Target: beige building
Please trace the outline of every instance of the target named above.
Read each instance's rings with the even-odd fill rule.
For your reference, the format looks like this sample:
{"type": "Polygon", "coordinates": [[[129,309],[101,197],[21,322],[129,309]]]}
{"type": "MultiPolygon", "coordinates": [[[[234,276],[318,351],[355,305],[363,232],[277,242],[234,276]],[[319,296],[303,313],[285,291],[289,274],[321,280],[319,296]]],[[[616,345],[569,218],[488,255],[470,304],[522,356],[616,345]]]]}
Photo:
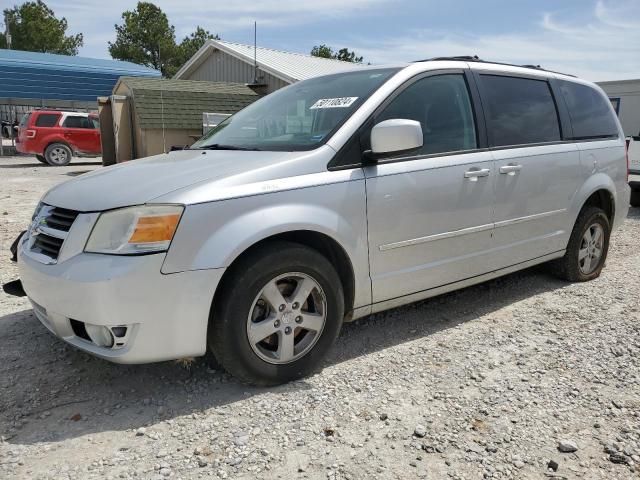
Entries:
{"type": "Polygon", "coordinates": [[[205,44],[175,75],[174,79],[209,81],[216,82],[230,82],[248,84],[262,93],[270,93],[278,89],[301,80],[323,75],[359,68],[358,64],[265,48],[217,40],[208,40],[205,44]]]}
{"type": "Polygon", "coordinates": [[[640,136],[640,79],[637,80],[626,80],[598,82],[598,84],[605,92],[608,96],[619,118],[626,136],[640,136]]]}
{"type": "Polygon", "coordinates": [[[107,165],[153,155],[169,151],[172,147],[190,145],[203,134],[203,113],[233,114],[258,99],[260,95],[244,84],[133,77],[121,77],[115,87],[111,96],[98,98],[102,139],[103,163],[107,165]]]}

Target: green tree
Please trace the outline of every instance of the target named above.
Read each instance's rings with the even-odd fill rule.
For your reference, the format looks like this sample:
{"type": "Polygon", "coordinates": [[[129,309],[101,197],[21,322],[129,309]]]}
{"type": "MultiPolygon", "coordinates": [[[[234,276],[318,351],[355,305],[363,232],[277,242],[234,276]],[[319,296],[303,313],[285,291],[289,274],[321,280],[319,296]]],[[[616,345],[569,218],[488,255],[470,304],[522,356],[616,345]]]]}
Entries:
{"type": "Polygon", "coordinates": [[[324,44],[322,44],[318,46],[314,46],[312,50],[311,51],[311,56],[319,57],[323,58],[327,58],[331,59],[334,58],[334,53],[332,48],[324,44]]]}
{"type": "Polygon", "coordinates": [[[196,31],[190,35],[185,37],[179,45],[179,59],[178,65],[181,66],[185,63],[210,39],[219,39],[219,36],[213,34],[199,26],[197,26],[196,31]]]}
{"type": "MultiPolygon", "coordinates": [[[[78,55],[78,50],[83,44],[83,37],[82,33],[66,36],[68,26],[67,21],[64,17],[58,19],[50,8],[41,0],[27,2],[4,10],[5,21],[12,38],[11,49],[70,55],[78,55]]],[[[0,35],[0,48],[7,48],[6,38],[0,35]]]]}
{"type": "Polygon", "coordinates": [[[166,14],[158,7],[151,3],[145,2],[139,2],[133,11],[126,11],[122,13],[123,25],[115,25],[116,35],[115,43],[109,42],[108,47],[110,55],[115,59],[127,61],[147,66],[161,71],[164,76],[168,76],[174,67],[173,62],[176,56],[177,50],[174,27],[170,25],[166,14]]]}
{"type": "Polygon", "coordinates": [[[357,63],[363,63],[363,56],[357,56],[356,53],[346,48],[343,48],[336,52],[330,47],[325,44],[322,44],[314,47],[311,51],[312,56],[331,59],[335,59],[348,62],[357,63]]]}
{"type": "Polygon", "coordinates": [[[355,63],[363,63],[363,56],[357,56],[354,51],[350,51],[346,48],[341,48],[337,53],[334,58],[338,60],[355,63]]]}
{"type": "Polygon", "coordinates": [[[170,24],[167,16],[161,9],[152,3],[146,2],[139,2],[133,11],[126,11],[122,13],[123,25],[115,25],[116,35],[115,43],[109,42],[109,52],[114,59],[124,60],[143,65],[160,70],[164,77],[172,77],[184,63],[210,38],[220,38],[199,26],[191,35],[185,37],[180,44],[176,44],[175,27],[170,24]]]}

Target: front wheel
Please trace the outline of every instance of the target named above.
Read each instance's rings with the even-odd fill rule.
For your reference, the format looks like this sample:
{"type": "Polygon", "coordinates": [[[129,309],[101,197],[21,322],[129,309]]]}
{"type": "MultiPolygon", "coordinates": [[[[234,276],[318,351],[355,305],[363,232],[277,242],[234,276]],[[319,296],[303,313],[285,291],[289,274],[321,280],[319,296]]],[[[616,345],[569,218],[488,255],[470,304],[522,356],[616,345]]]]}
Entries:
{"type": "Polygon", "coordinates": [[[564,257],[556,261],[556,272],[559,277],[572,282],[583,282],[598,278],[604,266],[608,251],[610,235],[610,223],[604,211],[596,207],[586,207],[579,215],[574,226],[564,257]]]}
{"type": "Polygon", "coordinates": [[[344,301],[342,284],[338,275],[329,261],[316,250],[291,242],[273,242],[247,255],[232,267],[213,306],[208,335],[209,346],[218,360],[228,372],[245,382],[258,385],[274,385],[305,377],[319,366],[338,336],[344,316],[344,301]]]}

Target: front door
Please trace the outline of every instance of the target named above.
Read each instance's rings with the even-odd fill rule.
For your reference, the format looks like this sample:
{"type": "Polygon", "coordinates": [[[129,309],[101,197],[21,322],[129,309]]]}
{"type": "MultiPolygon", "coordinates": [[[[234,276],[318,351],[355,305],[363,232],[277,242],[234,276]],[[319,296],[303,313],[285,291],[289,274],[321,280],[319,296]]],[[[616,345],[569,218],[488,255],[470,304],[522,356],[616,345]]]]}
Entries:
{"type": "Polygon", "coordinates": [[[464,74],[460,72],[426,76],[409,84],[376,117],[373,123],[394,118],[418,120],[423,128],[424,142],[422,149],[409,157],[382,159],[375,165],[365,167],[370,266],[374,303],[426,290],[484,273],[490,268],[485,255],[491,247],[494,164],[490,151],[478,151],[478,140],[469,88],[464,74]]]}

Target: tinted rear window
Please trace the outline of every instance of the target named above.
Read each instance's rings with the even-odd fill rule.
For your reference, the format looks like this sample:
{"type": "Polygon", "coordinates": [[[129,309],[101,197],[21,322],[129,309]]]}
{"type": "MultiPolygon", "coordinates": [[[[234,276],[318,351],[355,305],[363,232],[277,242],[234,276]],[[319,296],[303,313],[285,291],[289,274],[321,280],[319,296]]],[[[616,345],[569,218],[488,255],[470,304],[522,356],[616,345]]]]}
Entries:
{"type": "Polygon", "coordinates": [[[84,128],[88,129],[93,127],[88,118],[81,116],[68,116],[64,122],[64,126],[70,128],[84,128]]]}
{"type": "Polygon", "coordinates": [[[24,114],[23,117],[22,117],[19,125],[22,127],[26,126],[28,123],[30,116],[31,118],[31,113],[26,113],[28,114],[24,114]]]}
{"type": "Polygon", "coordinates": [[[55,126],[58,120],[59,116],[58,114],[39,114],[36,119],[35,124],[36,127],[51,127],[55,126]]]}
{"type": "Polygon", "coordinates": [[[550,142],[561,140],[561,133],[556,106],[549,86],[546,81],[522,78],[488,75],[481,75],[483,91],[483,100],[485,104],[490,142],[492,146],[501,146],[531,144],[550,142]]]}
{"type": "Polygon", "coordinates": [[[585,139],[618,136],[618,127],[610,102],[597,90],[587,85],[566,81],[560,81],[560,89],[567,104],[573,130],[573,139],[585,139]]]}

